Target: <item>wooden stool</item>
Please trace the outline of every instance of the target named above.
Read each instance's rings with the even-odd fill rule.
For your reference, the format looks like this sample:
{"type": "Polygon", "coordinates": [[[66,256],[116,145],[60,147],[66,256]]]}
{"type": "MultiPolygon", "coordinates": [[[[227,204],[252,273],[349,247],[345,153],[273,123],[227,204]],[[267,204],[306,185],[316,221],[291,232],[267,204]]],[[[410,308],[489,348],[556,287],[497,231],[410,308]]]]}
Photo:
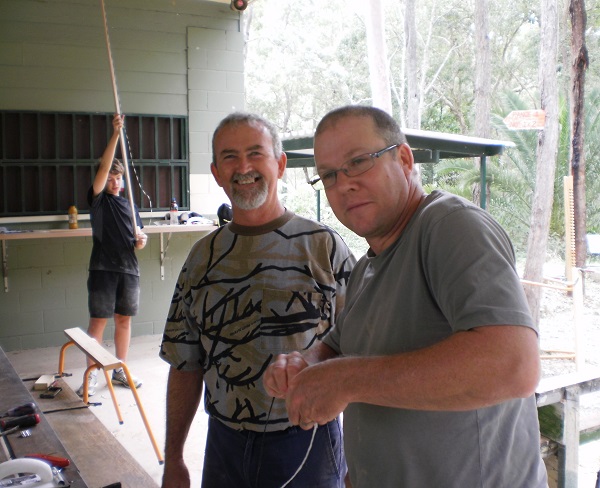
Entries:
{"type": "Polygon", "coordinates": [[[64,360],[65,350],[72,345],[76,345],[94,363],[85,370],[83,378],[83,402],[88,404],[88,376],[91,371],[95,369],[102,369],[105,377],[118,418],[120,424],[123,424],[122,416],[108,372],[115,369],[122,367],[135,400],[144,424],[158,459],[159,464],[163,464],[164,461],[149,424],[135,385],[128,368],[126,364],[101,346],[95,339],[79,328],[64,329],[65,334],[70,340],[63,345],[60,352],[58,374],[62,376],[64,371],[64,360]]]}

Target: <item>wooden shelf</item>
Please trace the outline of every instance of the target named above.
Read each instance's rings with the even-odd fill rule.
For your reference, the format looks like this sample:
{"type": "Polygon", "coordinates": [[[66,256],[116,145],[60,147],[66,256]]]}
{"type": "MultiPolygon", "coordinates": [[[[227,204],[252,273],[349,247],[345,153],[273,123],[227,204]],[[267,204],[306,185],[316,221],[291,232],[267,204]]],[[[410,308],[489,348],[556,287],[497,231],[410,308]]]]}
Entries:
{"type": "MultiPolygon", "coordinates": [[[[91,237],[92,233],[91,227],[83,227],[76,229],[62,229],[13,231],[6,233],[0,233],[0,240],[44,239],[51,238],[91,237]]],[[[218,226],[207,224],[195,224],[191,225],[148,225],[143,228],[143,232],[149,235],[152,234],[189,233],[194,232],[209,232],[216,229],[218,226]]]]}

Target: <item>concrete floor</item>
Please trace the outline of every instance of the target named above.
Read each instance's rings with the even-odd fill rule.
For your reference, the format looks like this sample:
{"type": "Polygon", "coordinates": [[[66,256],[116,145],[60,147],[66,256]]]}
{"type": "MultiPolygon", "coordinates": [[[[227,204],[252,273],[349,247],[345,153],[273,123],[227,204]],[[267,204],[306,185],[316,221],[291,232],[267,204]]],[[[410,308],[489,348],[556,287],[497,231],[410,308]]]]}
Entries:
{"type": "MultiPolygon", "coordinates": [[[[159,463],[131,392],[127,388],[115,387],[124,423],[120,426],[109,391],[106,387],[103,375],[99,372],[99,386],[95,395],[90,398],[90,402],[102,402],[101,406],[90,407],[90,409],[116,438],[160,486],[162,478],[163,468],[159,463]]],[[[160,449],[164,450],[165,428],[165,402],[168,365],[158,357],[161,335],[133,337],[127,363],[131,372],[143,382],[142,387],[138,390],[147,418],[160,449]]],[[[19,375],[23,378],[35,377],[57,372],[60,348],[51,347],[41,349],[7,352],[7,356],[19,375]]],[[[186,446],[185,456],[192,480],[192,486],[200,486],[207,422],[207,417],[202,409],[194,420],[186,446]]],[[[70,347],[65,354],[65,372],[73,374],[64,380],[74,390],[80,387],[85,367],[84,354],[75,347],[70,347]]],[[[114,353],[113,342],[104,341],[104,346],[114,353]]]]}
{"type": "MultiPolygon", "coordinates": [[[[126,388],[115,387],[123,418],[124,424],[120,425],[108,390],[104,384],[103,377],[100,373],[97,393],[89,400],[103,405],[89,408],[116,438],[160,486],[162,478],[163,466],[159,464],[131,392],[126,388]]],[[[132,337],[128,362],[129,370],[143,381],[143,386],[138,390],[148,419],[158,444],[162,450],[164,446],[166,385],[168,372],[168,365],[158,357],[161,335],[132,337]]],[[[36,377],[57,372],[60,348],[44,348],[40,349],[8,352],[7,356],[22,378],[36,377]]],[[[191,476],[193,486],[200,486],[202,473],[203,457],[207,426],[207,417],[202,408],[194,420],[186,446],[185,457],[191,476]]],[[[586,444],[582,444],[579,451],[580,463],[578,488],[591,488],[595,486],[596,474],[600,466],[600,440],[586,444]]],[[[85,366],[84,356],[75,346],[66,351],[65,371],[73,375],[64,379],[74,391],[80,386],[85,366]]],[[[104,346],[114,353],[113,342],[105,341],[104,346]]],[[[550,487],[557,486],[551,482],[550,487]]]]}

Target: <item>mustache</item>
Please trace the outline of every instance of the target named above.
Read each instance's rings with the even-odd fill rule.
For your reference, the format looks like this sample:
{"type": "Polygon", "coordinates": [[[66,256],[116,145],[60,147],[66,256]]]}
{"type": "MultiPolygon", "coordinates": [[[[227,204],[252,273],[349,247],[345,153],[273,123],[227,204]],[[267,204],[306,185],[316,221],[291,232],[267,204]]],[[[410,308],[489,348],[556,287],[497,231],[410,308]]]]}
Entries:
{"type": "Polygon", "coordinates": [[[254,182],[257,179],[261,178],[262,176],[258,171],[254,170],[244,174],[240,173],[234,173],[232,176],[231,181],[234,182],[243,184],[244,183],[254,182]]]}

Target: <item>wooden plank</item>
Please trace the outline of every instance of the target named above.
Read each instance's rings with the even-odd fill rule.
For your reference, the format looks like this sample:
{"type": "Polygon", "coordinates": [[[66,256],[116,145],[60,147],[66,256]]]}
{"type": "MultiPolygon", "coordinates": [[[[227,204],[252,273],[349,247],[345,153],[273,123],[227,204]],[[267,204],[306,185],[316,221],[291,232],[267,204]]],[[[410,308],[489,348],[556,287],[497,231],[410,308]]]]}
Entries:
{"type": "Polygon", "coordinates": [[[538,407],[560,402],[564,399],[565,389],[579,384],[581,394],[591,393],[600,390],[600,370],[587,370],[583,372],[578,372],[546,378],[543,378],[536,389],[536,399],[538,407]]]}
{"type": "Polygon", "coordinates": [[[63,391],[56,399],[47,400],[39,399],[39,405],[49,422],[72,457],[86,483],[91,487],[101,487],[117,482],[121,482],[123,488],[157,487],[156,482],[127,451],[114,436],[90,410],[95,407],[86,407],[82,401],[65,382],[59,379],[59,384],[63,387],[63,391]]]}
{"type": "MultiPolygon", "coordinates": [[[[18,434],[12,434],[7,437],[16,457],[23,457],[29,454],[38,453],[50,454],[67,458],[71,461],[71,465],[64,471],[64,475],[71,483],[72,488],[88,488],[79,472],[77,464],[59,438],[44,413],[39,413],[40,421],[36,426],[30,427],[31,437],[18,437],[18,434]]],[[[19,377],[0,347],[0,392],[0,412],[4,413],[9,409],[31,402],[37,403],[38,397],[34,398],[29,390],[19,377]]],[[[0,449],[0,463],[7,460],[3,449],[0,449]]]]}
{"type": "Polygon", "coordinates": [[[81,329],[76,327],[77,328],[66,329],[64,332],[75,344],[85,354],[89,356],[97,363],[107,370],[118,368],[122,365],[121,361],[108,351],[93,338],[81,329]]]}
{"type": "MultiPolygon", "coordinates": [[[[36,239],[59,238],[82,237],[92,237],[92,227],[81,227],[77,229],[58,229],[38,230],[8,233],[0,233],[0,240],[15,240],[36,239]]],[[[154,234],[187,233],[205,232],[207,233],[217,229],[217,226],[205,224],[194,224],[192,225],[179,225],[175,226],[165,225],[147,225],[143,228],[143,232],[149,235],[154,234]]]]}

